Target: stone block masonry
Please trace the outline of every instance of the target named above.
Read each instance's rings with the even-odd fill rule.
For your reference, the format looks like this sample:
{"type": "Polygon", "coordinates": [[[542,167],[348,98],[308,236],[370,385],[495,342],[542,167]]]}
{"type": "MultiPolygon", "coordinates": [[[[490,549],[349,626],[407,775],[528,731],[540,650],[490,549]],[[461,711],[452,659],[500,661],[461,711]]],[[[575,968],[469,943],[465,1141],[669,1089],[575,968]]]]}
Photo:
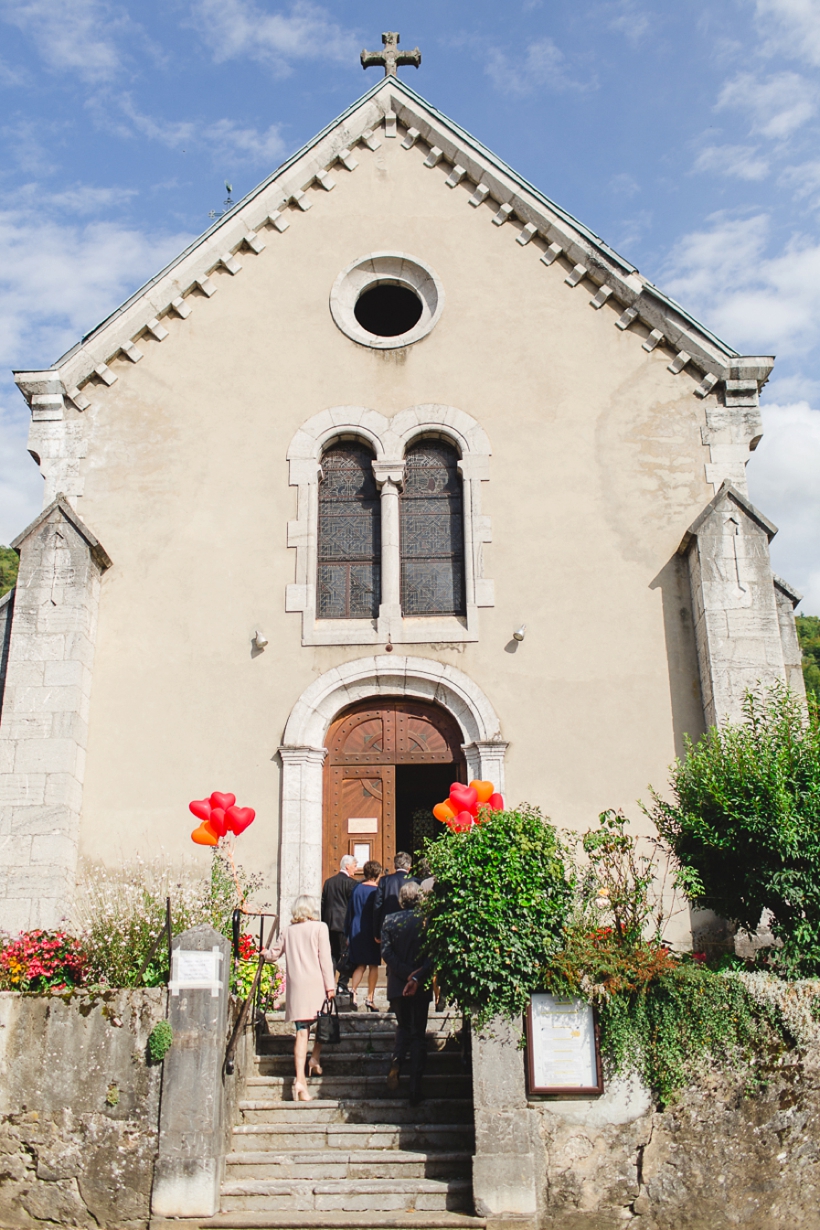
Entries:
{"type": "Polygon", "coordinates": [[[147,1064],[147,1039],[155,1023],[165,1016],[166,989],[116,990],[92,1000],[77,994],[39,996],[0,992],[0,1227],[16,1230],[45,1224],[111,1230],[136,1230],[147,1225],[157,1136],[162,1067],[147,1064]]]}
{"type": "Polygon", "coordinates": [[[100,544],[63,497],[59,496],[12,544],[20,553],[20,568],[13,601],[2,609],[6,626],[0,735],[0,928],[13,933],[37,927],[57,928],[70,910],[75,880],[89,708],[101,575],[112,563],[100,544]]]}

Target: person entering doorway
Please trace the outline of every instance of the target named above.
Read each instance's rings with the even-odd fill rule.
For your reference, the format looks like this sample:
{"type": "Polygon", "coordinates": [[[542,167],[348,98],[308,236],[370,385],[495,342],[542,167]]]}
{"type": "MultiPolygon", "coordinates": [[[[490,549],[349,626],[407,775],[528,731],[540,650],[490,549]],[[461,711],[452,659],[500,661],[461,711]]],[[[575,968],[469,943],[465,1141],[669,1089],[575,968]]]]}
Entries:
{"type": "Polygon", "coordinates": [[[356,885],[357,861],[352,855],[348,854],[341,858],[339,871],[325,881],[322,892],[321,905],[321,919],[328,927],[332,960],[337,976],[337,991],[341,996],[349,993],[346,961],[347,949],[347,939],[345,933],[345,922],[348,904],[356,885]]]}

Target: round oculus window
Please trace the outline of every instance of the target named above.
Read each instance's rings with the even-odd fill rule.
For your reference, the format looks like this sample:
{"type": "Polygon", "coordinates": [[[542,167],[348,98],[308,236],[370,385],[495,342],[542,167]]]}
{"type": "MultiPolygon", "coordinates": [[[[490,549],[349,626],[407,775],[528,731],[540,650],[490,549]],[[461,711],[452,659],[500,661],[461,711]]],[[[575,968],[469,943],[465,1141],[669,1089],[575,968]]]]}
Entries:
{"type": "Polygon", "coordinates": [[[373,253],[354,262],[339,274],[331,290],[330,307],[335,323],[353,341],[378,349],[400,348],[419,340],[430,332],[439,319],[443,306],[443,290],[435,273],[420,261],[401,253],[373,253]]]}

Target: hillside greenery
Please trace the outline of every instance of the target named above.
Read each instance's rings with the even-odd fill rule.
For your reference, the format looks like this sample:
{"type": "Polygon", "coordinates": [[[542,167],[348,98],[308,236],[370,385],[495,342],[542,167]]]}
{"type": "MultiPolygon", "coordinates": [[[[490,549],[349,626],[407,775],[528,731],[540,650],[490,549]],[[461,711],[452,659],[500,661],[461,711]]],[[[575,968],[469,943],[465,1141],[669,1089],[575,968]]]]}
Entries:
{"type": "Polygon", "coordinates": [[[796,615],[796,621],[798,638],[803,654],[803,672],[807,694],[813,694],[820,703],[820,616],[804,615],[796,615]]]}
{"type": "Polygon", "coordinates": [[[0,598],[4,595],[15,585],[18,571],[19,559],[16,551],[6,546],[0,546],[0,598]]]}

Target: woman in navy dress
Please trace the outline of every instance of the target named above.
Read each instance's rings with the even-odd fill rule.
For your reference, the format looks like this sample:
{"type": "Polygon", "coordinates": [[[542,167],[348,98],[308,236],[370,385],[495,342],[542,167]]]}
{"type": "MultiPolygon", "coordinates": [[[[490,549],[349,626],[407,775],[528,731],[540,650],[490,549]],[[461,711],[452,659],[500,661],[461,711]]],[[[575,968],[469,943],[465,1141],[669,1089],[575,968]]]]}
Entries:
{"type": "Polygon", "coordinates": [[[379,964],[381,959],[379,946],[374,937],[374,915],[375,891],[383,867],[375,860],[366,861],[363,869],[364,879],[354,890],[349,900],[345,926],[345,931],[348,941],[348,956],[350,963],[356,966],[351,982],[354,1007],[356,1003],[356,994],[366,967],[368,971],[368,993],[364,1004],[368,1010],[376,1012],[375,995],[379,964]]]}

